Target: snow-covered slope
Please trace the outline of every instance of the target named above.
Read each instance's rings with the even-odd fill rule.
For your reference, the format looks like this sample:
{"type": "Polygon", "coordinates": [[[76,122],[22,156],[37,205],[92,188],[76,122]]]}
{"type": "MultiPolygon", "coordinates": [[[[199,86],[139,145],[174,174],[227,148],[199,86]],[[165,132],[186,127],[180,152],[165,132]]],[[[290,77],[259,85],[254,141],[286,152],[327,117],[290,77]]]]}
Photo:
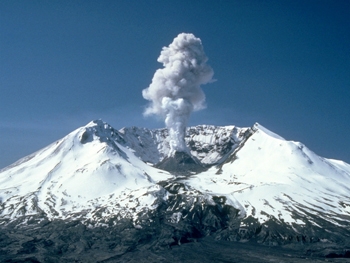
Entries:
{"type": "MultiPolygon", "coordinates": [[[[42,212],[50,218],[68,218],[78,214],[84,213],[86,218],[94,217],[95,213],[103,206],[105,216],[116,214],[126,206],[129,208],[134,207],[142,208],[151,206],[157,197],[157,192],[163,191],[160,186],[155,183],[161,179],[163,180],[173,177],[166,172],[150,167],[138,158],[128,149],[116,142],[120,139],[118,132],[102,121],[94,121],[85,126],[74,131],[62,139],[2,170],[0,174],[0,188],[1,218],[10,219],[26,215],[34,215],[42,212]]],[[[127,208],[126,213],[132,211],[127,208]]]]}
{"type": "MultiPolygon", "coordinates": [[[[326,159],[318,156],[299,142],[287,141],[258,124],[254,124],[255,133],[244,143],[242,148],[220,165],[213,167],[207,171],[184,180],[186,184],[194,186],[201,191],[213,194],[229,195],[239,202],[246,218],[256,218],[260,224],[268,221],[272,218],[281,223],[286,223],[292,227],[301,226],[320,228],[326,228],[332,225],[349,232],[350,216],[350,166],[344,162],[326,159]]],[[[242,228],[248,227],[243,220],[242,228]]]]}
{"type": "MultiPolygon", "coordinates": [[[[204,168],[196,173],[177,175],[155,168],[169,154],[169,139],[166,129],[152,130],[133,127],[116,130],[100,120],[74,131],[62,139],[0,171],[0,224],[4,225],[16,220],[22,224],[33,218],[41,218],[69,220],[78,219],[88,225],[116,224],[125,217],[131,219],[135,228],[144,229],[153,225],[160,218],[183,236],[201,236],[216,232],[223,238],[234,240],[257,238],[262,242],[277,242],[306,236],[320,240],[335,239],[334,235],[346,238],[350,236],[350,165],[343,162],[319,157],[300,142],[287,141],[257,123],[252,128],[238,128],[234,126],[218,127],[205,125],[188,128],[185,139],[191,154],[204,168]]],[[[179,242],[184,237],[171,237],[179,242]]]]}

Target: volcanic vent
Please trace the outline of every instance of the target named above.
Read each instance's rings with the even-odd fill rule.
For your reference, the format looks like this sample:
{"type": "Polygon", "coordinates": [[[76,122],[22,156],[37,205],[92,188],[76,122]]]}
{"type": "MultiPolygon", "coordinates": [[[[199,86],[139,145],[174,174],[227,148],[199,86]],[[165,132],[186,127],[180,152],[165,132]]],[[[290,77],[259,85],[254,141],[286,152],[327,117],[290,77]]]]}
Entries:
{"type": "Polygon", "coordinates": [[[184,151],[175,151],[170,155],[166,157],[160,162],[156,165],[157,168],[168,171],[171,173],[178,175],[186,175],[199,173],[205,170],[205,166],[200,163],[201,162],[189,153],[184,151]]]}

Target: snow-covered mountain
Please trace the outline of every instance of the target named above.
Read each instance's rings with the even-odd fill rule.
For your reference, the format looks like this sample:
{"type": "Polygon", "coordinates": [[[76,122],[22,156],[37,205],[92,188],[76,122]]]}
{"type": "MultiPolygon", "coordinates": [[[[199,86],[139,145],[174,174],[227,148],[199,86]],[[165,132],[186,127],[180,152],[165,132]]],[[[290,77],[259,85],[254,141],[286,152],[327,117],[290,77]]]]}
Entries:
{"type": "MultiPolygon", "coordinates": [[[[20,228],[33,227],[48,222],[72,222],[77,220],[86,227],[119,227],[127,221],[128,229],[134,229],[141,233],[151,233],[158,245],[168,245],[188,242],[195,238],[212,235],[217,239],[241,241],[254,240],[266,244],[286,244],[296,242],[345,243],[350,236],[350,164],[320,157],[299,142],[287,141],[258,124],[248,128],[240,128],[233,126],[220,127],[205,125],[188,128],[185,140],[189,150],[189,155],[170,156],[169,137],[166,129],[151,130],[133,127],[116,130],[100,119],[89,123],[43,149],[22,159],[0,171],[0,225],[20,228]]],[[[140,242],[135,231],[134,242],[140,242]]]]}

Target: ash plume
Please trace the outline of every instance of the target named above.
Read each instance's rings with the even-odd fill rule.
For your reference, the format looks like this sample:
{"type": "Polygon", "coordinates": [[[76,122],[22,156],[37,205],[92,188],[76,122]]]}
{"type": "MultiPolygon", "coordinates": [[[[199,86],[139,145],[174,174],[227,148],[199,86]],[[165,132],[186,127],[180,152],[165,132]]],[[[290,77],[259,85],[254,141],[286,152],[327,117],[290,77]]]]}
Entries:
{"type": "Polygon", "coordinates": [[[163,64],[163,68],[157,70],[154,75],[151,83],[148,88],[144,89],[142,92],[143,97],[150,102],[144,113],[145,116],[154,115],[161,116],[165,121],[166,126],[169,130],[171,154],[177,151],[184,152],[188,151],[184,141],[186,127],[191,113],[204,108],[205,96],[200,86],[211,81],[214,73],[211,67],[205,63],[209,60],[205,55],[201,41],[192,34],[184,33],[180,33],[168,47],[163,47],[160,55],[157,61],[163,64]]]}

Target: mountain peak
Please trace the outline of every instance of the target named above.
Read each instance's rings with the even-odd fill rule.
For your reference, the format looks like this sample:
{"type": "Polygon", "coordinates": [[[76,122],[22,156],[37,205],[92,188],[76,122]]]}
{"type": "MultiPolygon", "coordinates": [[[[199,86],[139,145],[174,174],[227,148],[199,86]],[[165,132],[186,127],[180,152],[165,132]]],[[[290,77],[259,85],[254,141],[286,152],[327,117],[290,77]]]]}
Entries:
{"type": "MultiPolygon", "coordinates": [[[[96,139],[97,139],[101,142],[109,143],[109,144],[120,137],[119,132],[107,123],[100,119],[98,120],[93,120],[83,127],[79,129],[78,135],[79,141],[83,144],[90,142],[96,139]]],[[[114,143],[111,144],[115,145],[114,143]]]]}
{"type": "Polygon", "coordinates": [[[273,132],[266,128],[260,124],[256,122],[253,126],[252,129],[254,130],[258,130],[262,131],[266,134],[267,134],[272,137],[276,139],[282,140],[286,140],[284,138],[273,132]]]}

